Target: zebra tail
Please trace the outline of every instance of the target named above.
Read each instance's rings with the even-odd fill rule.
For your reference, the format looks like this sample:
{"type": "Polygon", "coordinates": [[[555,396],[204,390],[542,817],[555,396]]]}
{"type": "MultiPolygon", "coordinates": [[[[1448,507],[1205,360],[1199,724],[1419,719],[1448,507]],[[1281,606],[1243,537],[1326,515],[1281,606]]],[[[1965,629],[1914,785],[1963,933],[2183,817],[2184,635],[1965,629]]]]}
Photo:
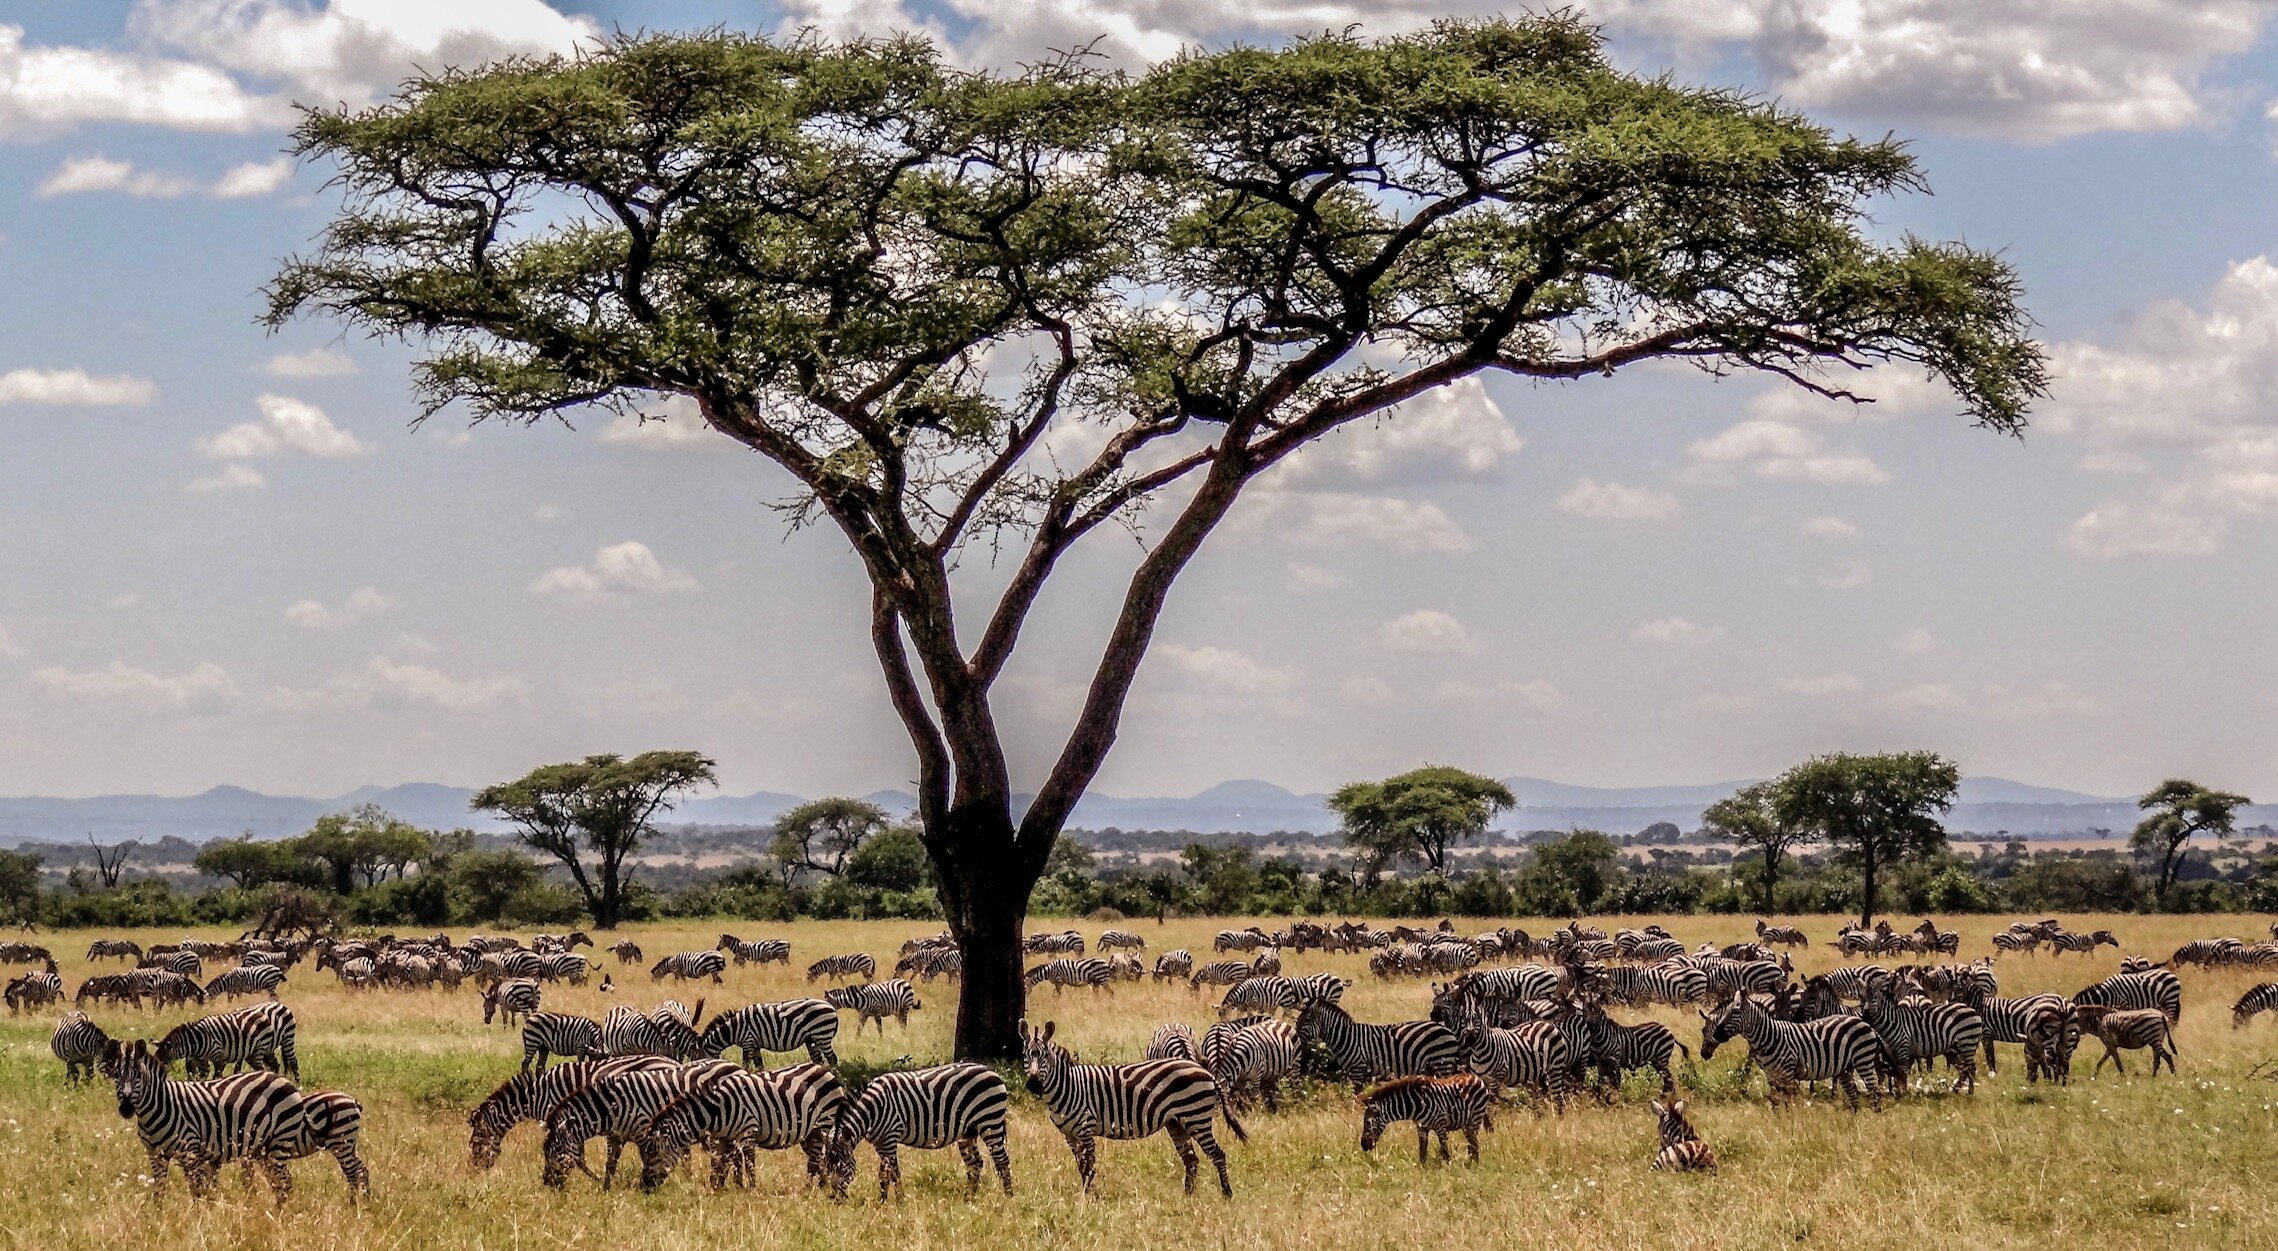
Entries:
{"type": "Polygon", "coordinates": [[[1693,1055],[1689,1048],[1681,1041],[1672,1039],[1673,1044],[1679,1053],[1683,1055],[1685,1061],[1688,1065],[1693,1063],[1693,1055]]]}
{"type": "Polygon", "coordinates": [[[283,1068],[295,1081],[299,1081],[300,1075],[293,1033],[284,1033],[280,1040],[280,1057],[283,1068]]]}
{"type": "Polygon", "coordinates": [[[1246,1143],[1248,1139],[1246,1131],[1235,1115],[1231,1105],[1222,1092],[1219,1099],[1219,1112],[1238,1141],[1246,1143]]]}

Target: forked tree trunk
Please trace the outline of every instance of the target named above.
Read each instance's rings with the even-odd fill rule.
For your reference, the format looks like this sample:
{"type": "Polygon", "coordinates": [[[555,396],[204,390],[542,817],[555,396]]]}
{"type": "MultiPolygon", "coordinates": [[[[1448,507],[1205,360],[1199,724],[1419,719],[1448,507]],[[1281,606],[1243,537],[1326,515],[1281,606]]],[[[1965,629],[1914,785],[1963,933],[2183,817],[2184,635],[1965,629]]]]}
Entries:
{"type": "Polygon", "coordinates": [[[1023,924],[1030,893],[1040,875],[1043,857],[1026,854],[1016,847],[1007,803],[975,803],[945,814],[927,841],[936,848],[934,862],[949,928],[959,945],[962,961],[954,1048],[957,1059],[993,1063],[1017,1060],[1021,1051],[1018,1027],[1025,1009],[1023,924]]]}

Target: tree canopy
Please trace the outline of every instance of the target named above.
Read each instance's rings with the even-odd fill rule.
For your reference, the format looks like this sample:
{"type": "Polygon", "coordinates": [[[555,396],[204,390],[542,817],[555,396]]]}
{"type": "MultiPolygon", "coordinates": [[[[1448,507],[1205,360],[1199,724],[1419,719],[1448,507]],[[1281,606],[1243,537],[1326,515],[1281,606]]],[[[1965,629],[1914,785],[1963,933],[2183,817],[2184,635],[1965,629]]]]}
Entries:
{"type": "Polygon", "coordinates": [[[1363,874],[1372,878],[1394,862],[1405,861],[1425,865],[1431,872],[1446,873],[1448,852],[1454,845],[1483,836],[1494,816],[1517,805],[1510,789],[1494,779],[1446,766],[1428,766],[1377,782],[1357,782],[1342,787],[1330,796],[1326,805],[1340,816],[1342,838],[1360,852],[1363,874]]]}
{"type": "Polygon", "coordinates": [[[541,766],[518,780],[486,788],[471,799],[473,809],[495,812],[513,824],[525,844],[559,861],[568,871],[597,927],[613,928],[623,916],[624,891],[632,876],[625,863],[649,832],[651,820],[691,789],[715,782],[715,762],[693,751],[657,750],[626,759],[612,754],[594,755],[575,762],[541,766]],[[583,855],[590,850],[597,859],[589,868],[583,855]]]}
{"type": "Polygon", "coordinates": [[[1816,757],[1789,770],[1772,784],[1774,817],[1783,825],[1808,832],[1815,841],[1825,842],[1862,870],[1861,925],[1871,924],[1876,905],[1877,870],[1900,860],[1929,855],[1946,847],[1946,832],[1937,817],[1952,806],[1960,782],[1956,764],[1926,750],[1878,754],[1833,753],[1816,757]]]}
{"type": "Polygon", "coordinates": [[[2180,871],[2192,837],[2203,832],[2226,838],[2234,832],[2236,810],[2252,802],[2244,795],[2216,791],[2186,779],[2168,779],[2141,797],[2137,806],[2148,813],[2131,832],[2130,846],[2137,851],[2159,857],[2154,896],[2163,908],[2167,904],[2169,892],[2180,871]]]}
{"type": "Polygon", "coordinates": [[[881,807],[863,800],[845,798],[824,798],[800,804],[776,818],[770,851],[789,871],[810,870],[838,877],[845,871],[849,858],[867,840],[886,830],[891,820],[881,807]]]}
{"type": "Polygon", "coordinates": [[[1740,788],[1736,793],[1709,806],[1703,813],[1701,825],[1706,832],[1758,853],[1763,860],[1761,910],[1768,915],[1776,912],[1774,894],[1781,861],[1790,849],[1813,841],[1817,832],[1812,827],[1794,824],[1782,813],[1777,784],[1760,782],[1740,788]]]}

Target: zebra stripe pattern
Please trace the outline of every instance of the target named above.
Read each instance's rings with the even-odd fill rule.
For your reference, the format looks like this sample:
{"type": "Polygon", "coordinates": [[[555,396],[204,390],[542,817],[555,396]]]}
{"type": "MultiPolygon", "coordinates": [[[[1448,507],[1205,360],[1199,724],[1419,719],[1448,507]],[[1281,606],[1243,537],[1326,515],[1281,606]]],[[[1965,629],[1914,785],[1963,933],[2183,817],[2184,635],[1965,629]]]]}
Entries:
{"type": "Polygon", "coordinates": [[[74,1010],[64,1013],[51,1036],[50,1052],[66,1066],[67,1085],[75,1086],[86,1081],[91,1081],[112,1040],[83,1012],[74,1010]]]}
{"type": "Polygon", "coordinates": [[[332,1156],[340,1168],[352,1201],[369,1194],[369,1172],[359,1153],[363,1111],[360,1102],[343,1092],[326,1091],[303,1094],[304,1133],[295,1158],[322,1151],[332,1156]]]}
{"type": "MultiPolygon", "coordinates": [[[[684,1061],[695,1057],[701,1051],[701,1037],[692,1025],[692,1017],[662,1006],[647,1015],[626,1004],[611,1007],[600,1027],[600,1044],[602,1051],[612,1057],[646,1055],[684,1061]]],[[[701,1015],[702,1005],[700,1000],[695,1015],[701,1015]]]]}
{"type": "Polygon", "coordinates": [[[1024,983],[1031,988],[1049,981],[1057,994],[1069,986],[1089,986],[1096,990],[1112,988],[1113,968],[1107,960],[1097,957],[1052,960],[1027,971],[1024,983]]]}
{"type": "Polygon", "coordinates": [[[8,982],[3,996],[11,1014],[43,1007],[60,1001],[64,995],[60,978],[54,970],[24,974],[8,982]]]}
{"type": "MultiPolygon", "coordinates": [[[[612,1074],[589,1083],[565,1097],[546,1118],[541,1182],[550,1188],[562,1188],[572,1168],[593,1176],[584,1159],[584,1146],[592,1137],[605,1136],[616,1142],[631,1142],[639,1152],[642,1165],[640,1185],[644,1193],[658,1187],[678,1157],[660,1146],[653,1133],[659,1115],[697,1095],[711,1073],[702,1069],[675,1065],[612,1074]]],[[[606,1190],[613,1182],[618,1155],[612,1150],[605,1174],[595,1178],[606,1190]]]]}
{"type": "Polygon", "coordinates": [[[1597,1003],[1583,1005],[1581,1015],[1591,1041],[1590,1060],[1596,1069],[1601,1088],[1617,1087],[1626,1072],[1636,1069],[1651,1069],[1661,1076],[1665,1096],[1675,1091],[1671,1054],[1683,1050],[1689,1062],[1690,1054],[1666,1027],[1652,1020],[1633,1025],[1623,1025],[1612,1021],[1597,1003]]]}
{"type": "MultiPolygon", "coordinates": [[[[1562,1117],[1575,1072],[1580,1069],[1566,1035],[1554,1025],[1540,1021],[1523,1022],[1509,1028],[1491,1027],[1476,1019],[1458,1031],[1458,1046],[1465,1066],[1488,1083],[1493,1091],[1512,1086],[1526,1089],[1541,1099],[1548,1099],[1562,1117]]],[[[1538,1116],[1542,1113],[1539,1101],[1535,1109],[1538,1116]]]]}
{"type": "Polygon", "coordinates": [[[484,1025],[490,1025],[494,1018],[501,1018],[501,1023],[511,1026],[517,1018],[527,1018],[539,1011],[542,1000],[542,987],[535,979],[520,978],[495,982],[485,989],[482,996],[484,1025]]]}
{"type": "Polygon", "coordinates": [[[1299,1069],[1300,1047],[1295,1028],[1284,1020],[1268,1017],[1225,1022],[1210,1027],[1202,1041],[1201,1058],[1230,1104],[1243,1107],[1252,1097],[1261,1097],[1269,1111],[1278,1110],[1281,1083],[1295,1078],[1299,1069]]]}
{"type": "Polygon", "coordinates": [[[683,981],[709,976],[715,984],[722,983],[727,961],[717,950],[696,952],[684,952],[666,957],[655,964],[649,971],[653,981],[660,981],[668,975],[683,981]]]}
{"type": "Polygon", "coordinates": [[[747,963],[778,963],[789,964],[791,948],[787,941],[778,939],[764,939],[746,942],[730,934],[722,933],[714,950],[724,950],[730,953],[739,967],[747,963]]]}
{"type": "Polygon", "coordinates": [[[1182,979],[1191,976],[1193,972],[1193,956],[1183,948],[1158,955],[1152,970],[1152,978],[1156,981],[1182,979]]]}
{"type": "Polygon", "coordinates": [[[897,978],[884,982],[829,989],[822,998],[835,1009],[851,1009],[857,1012],[857,1035],[866,1021],[875,1021],[882,1037],[885,1018],[892,1015],[900,1026],[907,1030],[909,1013],[923,1007],[913,988],[907,981],[897,978]]]}
{"type": "Polygon", "coordinates": [[[143,1040],[125,1047],[114,1042],[106,1048],[103,1067],[113,1080],[122,1117],[132,1118],[147,1155],[153,1198],[164,1195],[171,1167],[180,1166],[194,1197],[209,1195],[222,1164],[234,1159],[248,1160],[264,1174],[279,1206],[290,1198],[291,1178],[285,1162],[306,1153],[307,1130],[302,1095],[291,1082],[272,1072],[254,1072],[203,1082],[175,1082],[169,1076],[165,1065],[143,1040]]]}
{"type": "Polygon", "coordinates": [[[2120,1053],[2128,1049],[2150,1049],[2153,1054],[2151,1075],[2156,1076],[2163,1060],[2172,1074],[2176,1071],[2172,1020],[2159,1008],[2121,1009],[2098,1005],[2076,1005],[2074,1011],[2083,1031],[2098,1038],[2104,1044],[2105,1054],[2099,1058],[2091,1077],[2096,1076],[2108,1060],[2124,1075],[2125,1070],[2120,1053]]]}
{"type": "Polygon", "coordinates": [[[2173,972],[2166,969],[2156,969],[2140,973],[2114,975],[2079,991],[2071,998],[2074,1004],[2112,1007],[2129,1010],[2155,1008],[2161,1011],[2171,1023],[2179,1022],[2181,1002],[2181,981],[2173,972]]]}
{"type": "Polygon", "coordinates": [[[539,1012],[525,1019],[521,1034],[523,1049],[522,1071],[529,1071],[535,1059],[537,1072],[543,1073],[551,1057],[600,1059],[606,1055],[601,1045],[599,1024],[587,1017],[561,1013],[539,1012]]]}
{"type": "Polygon", "coordinates": [[[710,1187],[719,1190],[731,1174],[741,1187],[752,1184],[754,1151],[802,1148],[811,1184],[825,1184],[824,1157],[830,1137],[849,1098],[844,1086],[830,1068],[809,1062],[766,1073],[735,1070],[708,1083],[699,1094],[661,1112],[653,1132],[667,1172],[692,1144],[703,1143],[713,1152],[710,1187]]]}
{"type": "Polygon", "coordinates": [[[1189,990],[1198,989],[1204,985],[1233,985],[1252,976],[1251,965],[1242,961],[1217,961],[1195,969],[1189,978],[1189,990]]]}
{"type": "Polygon", "coordinates": [[[1296,1031],[1301,1043],[1321,1042],[1335,1058],[1343,1078],[1357,1087],[1370,1080],[1409,1075],[1445,1076],[1456,1072],[1460,1065],[1456,1035],[1443,1023],[1428,1020],[1385,1024],[1363,1024],[1354,1021],[1339,1005],[1324,1003],[1310,1004],[1298,1015],[1296,1031]]]}
{"type": "Polygon", "coordinates": [[[1096,944],[1097,949],[1104,951],[1121,949],[1126,950],[1144,950],[1147,945],[1143,937],[1124,931],[1111,929],[1102,932],[1096,944]]]}
{"type": "Polygon", "coordinates": [[[1900,1080],[1892,1090],[1903,1090],[1903,1076],[1916,1062],[1926,1063],[1942,1056],[1956,1070],[1952,1091],[1974,1093],[1977,1051],[1984,1041],[1985,1029],[1980,1013],[1961,1003],[1902,1005],[1885,989],[1871,991],[1862,1007],[1862,1015],[1883,1040],[1900,1080]]]}
{"type": "Polygon", "coordinates": [[[575,1060],[542,1073],[521,1072],[500,1085],[469,1114],[470,1160],[478,1170],[488,1170],[496,1165],[505,1135],[523,1121],[542,1121],[569,1095],[594,1082],[618,1073],[664,1067],[671,1063],[655,1057],[630,1057],[604,1060],[575,1060]]]}
{"type": "Polygon", "coordinates": [[[969,1198],[978,1192],[981,1173],[981,1146],[985,1145],[1006,1195],[1013,1189],[1006,1139],[1006,1112],[1010,1097],[1003,1078],[991,1068],[971,1063],[953,1063],[915,1070],[891,1071],[875,1077],[841,1113],[826,1156],[826,1172],[835,1198],[845,1198],[855,1173],[857,1147],[867,1140],[877,1153],[880,1199],[900,1192],[899,1150],[904,1147],[932,1150],[955,1145],[967,1169],[969,1198]]]}
{"type": "Polygon", "coordinates": [[[1686,1104],[1682,1099],[1665,1103],[1655,1100],[1651,1105],[1658,1118],[1660,1148],[1652,1164],[1654,1170],[1697,1171],[1716,1171],[1717,1163],[1713,1151],[1694,1129],[1684,1115],[1686,1104]]]}
{"type": "Polygon", "coordinates": [[[256,1068],[299,1076],[296,1052],[297,1021],[290,1007],[273,1001],[184,1023],[169,1031],[159,1042],[155,1053],[162,1064],[181,1061],[190,1079],[222,1076],[226,1069],[256,1068]]]}
{"type": "Polygon", "coordinates": [[[1173,1058],[1199,1061],[1201,1055],[1200,1048],[1190,1027],[1180,1021],[1160,1025],[1151,1037],[1142,1057],[1148,1060],[1173,1058]]]}
{"type": "Polygon", "coordinates": [[[806,1050],[813,1061],[834,1066],[839,1062],[833,1045],[840,1025],[835,1008],[823,999],[802,999],[752,1005],[717,1015],[701,1034],[701,1049],[706,1056],[719,1056],[729,1047],[740,1048],[745,1068],[763,1067],[762,1053],[806,1050]]]}
{"type": "Polygon", "coordinates": [[[2265,982],[2250,988],[2234,1005],[2232,1009],[2234,1028],[2244,1027],[2252,1017],[2262,1012],[2278,1009],[2278,982],[2265,982]]]}
{"type": "Polygon", "coordinates": [[[259,964],[241,966],[224,972],[207,983],[205,990],[208,997],[265,994],[274,999],[279,988],[286,982],[285,970],[277,965],[259,964]]]}
{"type": "Polygon", "coordinates": [[[805,979],[811,983],[825,977],[842,978],[859,977],[865,979],[875,978],[876,963],[873,957],[863,952],[828,956],[809,966],[805,979]]]}
{"type": "Polygon", "coordinates": [[[1057,1023],[1048,1021],[1041,1031],[1022,1025],[1023,1065],[1029,1089],[1042,1099],[1075,1158],[1085,1194],[1093,1192],[1098,1138],[1139,1139],[1160,1132],[1168,1134],[1184,1166],[1186,1193],[1192,1195],[1198,1173],[1197,1145],[1216,1168],[1223,1195],[1231,1199],[1233,1192],[1223,1149],[1215,1138],[1213,1118],[1221,1115],[1237,1138],[1246,1141],[1246,1133],[1224,1102],[1218,1084],[1203,1066],[1191,1061],[1169,1059],[1118,1065],[1078,1065],[1067,1051],[1052,1041],[1057,1023]]]}
{"type": "Polygon", "coordinates": [[[1429,1163],[1429,1139],[1437,1135],[1442,1162],[1450,1161],[1449,1132],[1463,1133],[1470,1162],[1478,1162],[1478,1130],[1493,1128],[1488,1087],[1476,1074],[1465,1073],[1452,1076],[1410,1076],[1392,1080],[1362,1095],[1363,1117],[1360,1145],[1364,1153],[1372,1150],[1390,1124],[1413,1121],[1417,1130],[1419,1166],[1429,1163]]]}
{"type": "Polygon", "coordinates": [[[1764,1070],[1771,1085],[1771,1101],[1776,1105],[1793,1096],[1800,1081],[1833,1080],[1843,1089],[1852,1112],[1858,1109],[1860,1080],[1864,1080],[1876,1111],[1881,1111],[1882,1044],[1873,1027],[1859,1017],[1833,1016],[1798,1024],[1776,1020],[1752,997],[1741,993],[1716,1013],[1703,1011],[1702,1059],[1710,1059],[1719,1045],[1738,1035],[1747,1041],[1751,1058],[1764,1070]]]}

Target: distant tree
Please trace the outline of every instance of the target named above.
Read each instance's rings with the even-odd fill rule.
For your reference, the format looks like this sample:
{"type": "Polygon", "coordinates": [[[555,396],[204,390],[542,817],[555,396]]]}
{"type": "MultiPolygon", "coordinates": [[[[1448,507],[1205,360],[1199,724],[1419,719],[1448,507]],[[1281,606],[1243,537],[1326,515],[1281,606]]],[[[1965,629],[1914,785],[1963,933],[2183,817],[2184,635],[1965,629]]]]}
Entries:
{"type": "Polygon", "coordinates": [[[1356,782],[1340,788],[1326,802],[1340,817],[1342,838],[1360,852],[1365,874],[1372,877],[1390,864],[1402,861],[1418,862],[1438,873],[1446,873],[1448,853],[1453,846],[1483,836],[1494,816],[1517,805],[1510,788],[1494,779],[1446,766],[1428,766],[1377,782],[1356,782]]]}
{"type": "Polygon", "coordinates": [[[1862,871],[1862,926],[1871,924],[1876,907],[1877,874],[1882,867],[1944,850],[1947,835],[1936,817],[1952,806],[1960,782],[1957,766],[1932,752],[1914,751],[1883,754],[1835,753],[1814,758],[1789,770],[1771,784],[1775,817],[1782,826],[1806,831],[1814,840],[1829,844],[1862,871]]]}
{"type": "Polygon", "coordinates": [[[844,876],[851,884],[874,889],[906,892],[920,889],[930,881],[931,869],[921,836],[911,825],[897,824],[866,840],[847,858],[844,876]]]}
{"type": "Polygon", "coordinates": [[[1562,902],[1578,913],[1590,912],[1612,887],[1620,869],[1621,851],[1614,839],[1598,830],[1576,830],[1564,836],[1536,844],[1520,877],[1518,893],[1535,912],[1547,915],[1565,911],[1562,902]]]}
{"type": "Polygon", "coordinates": [[[516,896],[540,883],[544,877],[539,864],[520,851],[502,849],[493,851],[467,851],[453,856],[444,874],[459,912],[468,919],[488,923],[500,919],[516,896]]]}
{"type": "Polygon", "coordinates": [[[1775,784],[1759,782],[1742,788],[1736,793],[1709,806],[1702,815],[1702,831],[1761,854],[1763,861],[1760,910],[1768,915],[1774,911],[1774,893],[1782,858],[1793,848],[1810,843],[1816,835],[1813,827],[1790,824],[1782,815],[1775,784]]]}
{"type": "Polygon", "coordinates": [[[0,919],[18,925],[31,923],[38,915],[41,897],[42,859],[39,855],[9,850],[0,850],[0,919]]]}
{"type": "Polygon", "coordinates": [[[843,874],[848,858],[868,839],[884,831],[891,824],[888,814],[876,804],[853,798],[825,798],[804,803],[782,814],[776,821],[770,853],[794,874],[807,869],[835,877],[843,874]]]}
{"type": "Polygon", "coordinates": [[[625,887],[631,878],[626,862],[650,831],[650,821],[688,791],[716,780],[714,762],[693,751],[650,751],[626,760],[610,753],[538,768],[518,780],[486,788],[470,801],[474,809],[496,813],[514,825],[523,843],[557,860],[567,869],[597,927],[614,928],[623,916],[625,887]],[[597,858],[590,871],[582,857],[590,850],[597,858]]]}
{"type": "Polygon", "coordinates": [[[1664,821],[1651,823],[1637,833],[1635,839],[1637,843],[1647,845],[1663,845],[1676,844],[1682,840],[1683,833],[1680,827],[1674,823],[1664,821]]]}
{"type": "Polygon", "coordinates": [[[103,889],[109,890],[118,888],[125,861],[137,846],[136,840],[129,840],[107,848],[97,843],[91,833],[86,837],[95,857],[99,877],[103,889]]]}
{"type": "Polygon", "coordinates": [[[192,865],[200,873],[229,880],[240,890],[250,890],[267,882],[292,878],[299,860],[288,843],[257,840],[249,832],[237,838],[213,840],[200,847],[193,857],[192,865]]]}
{"type": "Polygon", "coordinates": [[[426,834],[377,805],[366,802],[345,812],[322,815],[308,832],[291,841],[293,851],[325,866],[331,889],[342,896],[351,893],[359,883],[370,888],[391,872],[400,879],[406,866],[427,854],[428,843],[426,834]]]}
{"type": "Polygon", "coordinates": [[[1160,925],[1166,922],[1168,912],[1183,903],[1193,888],[1177,874],[1166,870],[1158,869],[1139,875],[1133,883],[1140,896],[1148,902],[1160,925]]]}
{"type": "Polygon", "coordinates": [[[2154,897],[2163,909],[2188,852],[2188,844],[2198,833],[2210,833],[2222,839],[2233,835],[2237,809],[2251,802],[2246,796],[2212,790],[2186,779],[2169,779],[2138,799],[2139,808],[2149,813],[2133,830],[2129,843],[2136,852],[2159,857],[2154,897]]]}
{"type": "Polygon", "coordinates": [[[1232,915],[1246,911],[1259,883],[1252,852],[1245,846],[1215,847],[1195,841],[1181,852],[1182,867],[1195,885],[1202,909],[1211,915],[1232,915]]]}

